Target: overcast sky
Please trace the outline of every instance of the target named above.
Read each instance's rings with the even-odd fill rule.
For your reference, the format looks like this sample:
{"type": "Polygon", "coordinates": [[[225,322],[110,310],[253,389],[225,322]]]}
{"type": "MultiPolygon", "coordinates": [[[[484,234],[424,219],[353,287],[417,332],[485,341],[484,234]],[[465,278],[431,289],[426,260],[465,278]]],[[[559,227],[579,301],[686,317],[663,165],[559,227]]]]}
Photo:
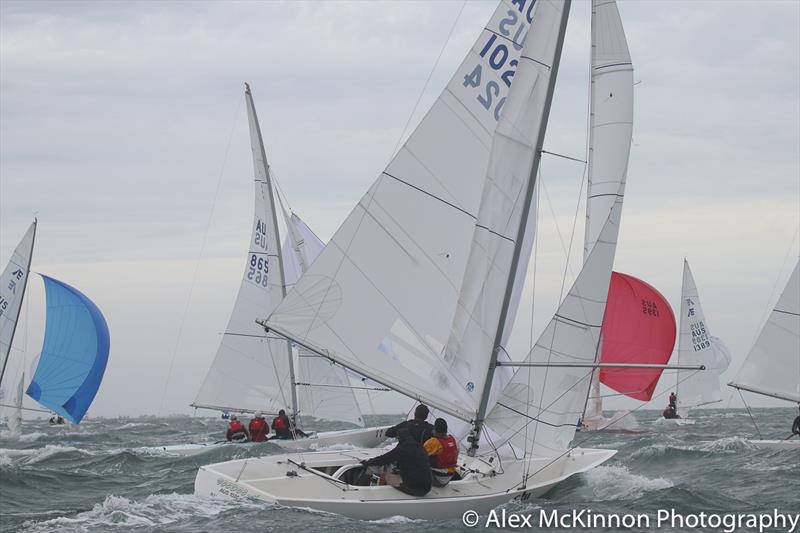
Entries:
{"type": "MultiPolygon", "coordinates": [[[[20,2],[0,1],[0,261],[5,264],[35,213],[40,221],[32,269],[66,280],[90,296],[104,312],[111,328],[112,348],[105,381],[89,414],[102,415],[187,412],[216,350],[240,281],[252,214],[252,167],[242,92],[245,80],[252,86],[270,162],[292,206],[322,238],[328,239],[389,160],[410,119],[411,129],[443,87],[496,6],[495,1],[353,2],[20,2]]],[[[648,280],[677,307],[684,255],[690,260],[711,332],[727,342],[735,357],[725,382],[737,371],[797,258],[800,220],[800,2],[624,1],[619,3],[637,79],[634,135],[616,269],[648,280]]],[[[583,166],[546,157],[543,163],[542,240],[537,255],[537,325],[546,320],[558,297],[565,257],[561,242],[570,238],[583,166]]],[[[545,149],[584,158],[589,47],[589,3],[575,1],[545,149]]],[[[26,325],[19,330],[14,358],[31,360],[41,346],[42,283],[35,279],[30,288],[26,325]]],[[[516,347],[528,343],[531,291],[526,293],[515,334],[516,347]]],[[[570,264],[579,269],[583,224],[580,214],[570,264]]],[[[615,400],[610,407],[639,405],[615,400]]]]}

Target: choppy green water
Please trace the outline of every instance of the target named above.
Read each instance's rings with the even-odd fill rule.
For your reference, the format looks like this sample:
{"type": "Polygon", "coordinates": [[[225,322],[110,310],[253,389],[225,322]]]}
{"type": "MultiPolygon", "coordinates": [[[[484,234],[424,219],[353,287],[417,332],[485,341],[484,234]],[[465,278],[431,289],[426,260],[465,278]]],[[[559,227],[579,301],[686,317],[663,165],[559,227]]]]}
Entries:
{"type": "MultiPolygon", "coordinates": [[[[362,522],[342,517],[257,503],[237,503],[193,496],[194,475],[200,465],[248,456],[282,453],[277,446],[266,443],[245,449],[230,446],[190,458],[175,458],[145,449],[149,446],[217,440],[225,430],[224,420],[201,418],[144,418],[120,420],[86,420],[80,427],[51,428],[44,422],[25,422],[23,435],[18,441],[0,437],[0,531],[176,531],[310,531],[363,532],[469,530],[458,520],[446,522],[412,521],[397,518],[374,522],[362,522]]],[[[582,446],[619,449],[618,455],[605,465],[564,482],[541,499],[513,509],[519,511],[588,509],[595,513],[648,513],[654,516],[659,509],[673,508],[680,513],[800,512],[800,451],[781,452],[755,449],[745,438],[756,436],[753,426],[744,410],[710,410],[696,412],[696,425],[666,428],[653,423],[659,415],[654,412],[636,412],[643,434],[590,433],[576,436],[582,446]]],[[[753,410],[764,438],[786,438],[796,410],[790,408],[753,410]]],[[[391,423],[400,418],[378,417],[373,423],[391,423]]],[[[315,429],[339,429],[335,424],[320,424],[315,429]]]]}

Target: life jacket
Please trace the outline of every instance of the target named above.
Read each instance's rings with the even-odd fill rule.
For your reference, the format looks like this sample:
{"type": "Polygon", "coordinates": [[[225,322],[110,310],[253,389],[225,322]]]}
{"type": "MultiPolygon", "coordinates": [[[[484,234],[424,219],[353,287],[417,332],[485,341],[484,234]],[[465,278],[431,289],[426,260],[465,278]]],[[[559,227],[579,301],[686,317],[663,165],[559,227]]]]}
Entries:
{"type": "Polygon", "coordinates": [[[282,417],[277,417],[273,419],[273,428],[275,431],[287,429],[287,427],[286,420],[282,417]]]}
{"type": "Polygon", "coordinates": [[[251,436],[251,440],[258,442],[265,440],[267,435],[269,432],[269,427],[266,421],[262,418],[255,418],[250,421],[249,425],[249,429],[251,436]]]}
{"type": "Polygon", "coordinates": [[[237,420],[233,421],[231,421],[229,425],[229,429],[232,433],[234,432],[243,431],[244,429],[241,423],[237,420]]]}
{"type": "Polygon", "coordinates": [[[446,437],[435,437],[443,447],[443,450],[437,455],[433,457],[432,464],[433,467],[442,469],[452,467],[456,465],[458,460],[458,448],[456,439],[451,434],[446,437]]]}

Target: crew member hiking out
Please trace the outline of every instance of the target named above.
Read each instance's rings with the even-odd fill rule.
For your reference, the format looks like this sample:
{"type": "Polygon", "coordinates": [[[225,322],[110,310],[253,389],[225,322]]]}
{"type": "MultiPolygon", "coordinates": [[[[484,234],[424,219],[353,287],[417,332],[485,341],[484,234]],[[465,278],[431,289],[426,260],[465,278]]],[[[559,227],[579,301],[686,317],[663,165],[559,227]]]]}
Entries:
{"type": "Polygon", "coordinates": [[[392,438],[397,437],[400,429],[407,429],[415,440],[421,444],[427,441],[432,435],[434,427],[426,421],[429,414],[429,409],[425,404],[421,404],[416,407],[413,419],[402,422],[386,430],[386,436],[392,438]]]}
{"type": "Polygon", "coordinates": [[[251,441],[256,442],[262,442],[268,440],[268,434],[270,429],[268,424],[264,418],[262,413],[259,411],[254,414],[254,418],[250,421],[248,427],[251,441]]]}
{"type": "Polygon", "coordinates": [[[433,436],[425,442],[423,446],[429,457],[433,478],[432,477],[433,486],[442,487],[447,485],[449,481],[461,479],[457,471],[457,464],[459,451],[457,442],[455,438],[447,433],[447,421],[441,418],[436,418],[434,425],[434,429],[433,436]]]}
{"type": "MultiPolygon", "coordinates": [[[[800,415],[798,415],[794,420],[792,427],[792,436],[796,435],[800,435],[800,415]]],[[[798,405],[798,408],[800,408],[800,405],[798,405]]]]}
{"type": "Polygon", "coordinates": [[[397,431],[398,443],[395,448],[384,454],[361,462],[364,466],[383,465],[395,464],[399,472],[399,477],[388,473],[385,478],[388,484],[407,494],[419,497],[423,496],[430,491],[432,482],[432,474],[428,456],[423,447],[417,442],[408,429],[402,428],[397,431]]]}
{"type": "Polygon", "coordinates": [[[226,440],[236,442],[245,442],[250,439],[247,430],[238,419],[237,415],[231,415],[226,435],[226,440]]]}

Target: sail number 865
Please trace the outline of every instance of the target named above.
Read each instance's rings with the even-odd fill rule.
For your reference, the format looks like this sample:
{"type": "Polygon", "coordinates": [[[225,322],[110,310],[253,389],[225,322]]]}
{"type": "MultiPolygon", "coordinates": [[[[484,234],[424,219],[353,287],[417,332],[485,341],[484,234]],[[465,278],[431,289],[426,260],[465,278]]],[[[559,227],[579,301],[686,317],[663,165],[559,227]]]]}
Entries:
{"type": "Polygon", "coordinates": [[[247,279],[253,281],[257,284],[266,287],[267,283],[269,268],[268,259],[266,258],[259,257],[255,254],[251,254],[247,274],[247,279]]]}

